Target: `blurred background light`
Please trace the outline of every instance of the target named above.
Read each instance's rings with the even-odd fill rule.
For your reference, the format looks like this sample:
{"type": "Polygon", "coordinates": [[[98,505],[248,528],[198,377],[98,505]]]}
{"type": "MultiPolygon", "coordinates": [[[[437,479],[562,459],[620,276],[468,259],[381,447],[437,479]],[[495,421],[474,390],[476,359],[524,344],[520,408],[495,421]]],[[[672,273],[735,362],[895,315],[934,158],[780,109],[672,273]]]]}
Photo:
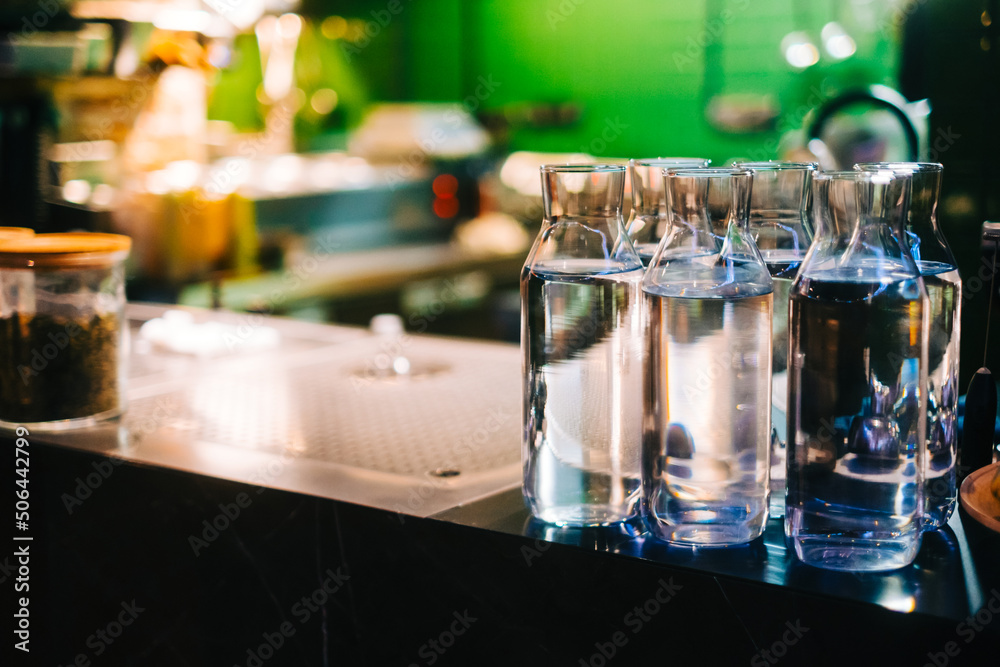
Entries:
{"type": "Polygon", "coordinates": [[[804,69],[816,64],[819,60],[819,51],[806,32],[802,31],[796,31],[788,34],[782,39],[781,49],[788,64],[797,69],[804,69]]]}

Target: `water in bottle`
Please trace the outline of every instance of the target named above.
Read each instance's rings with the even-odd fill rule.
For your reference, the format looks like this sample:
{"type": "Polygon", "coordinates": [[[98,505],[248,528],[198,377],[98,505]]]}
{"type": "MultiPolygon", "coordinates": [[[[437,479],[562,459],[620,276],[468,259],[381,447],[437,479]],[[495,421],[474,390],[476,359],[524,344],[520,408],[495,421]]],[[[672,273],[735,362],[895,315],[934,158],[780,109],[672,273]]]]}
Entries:
{"type": "Polygon", "coordinates": [[[750,186],[750,171],[709,169],[698,172],[671,171],[665,184],[672,196],[670,227],[652,260],[642,285],[648,349],[644,395],[643,496],[647,522],[654,536],[679,545],[720,546],[750,542],[762,533],[768,514],[772,297],[771,279],[745,228],[750,186]],[[727,230],[724,239],[713,233],[712,211],[707,203],[713,191],[725,193],[730,203],[723,215],[727,230]]]}
{"type": "Polygon", "coordinates": [[[943,173],[943,166],[937,163],[883,162],[856,164],[856,170],[876,172],[883,171],[910,179],[911,197],[906,219],[899,222],[905,229],[904,238],[916,263],[928,293],[930,310],[929,316],[927,416],[927,456],[925,474],[925,497],[924,530],[933,530],[946,524],[957,503],[958,491],[957,469],[958,457],[957,427],[959,388],[959,358],[962,287],[956,261],[939,225],[936,211],[943,173]]]}
{"type": "Polygon", "coordinates": [[[785,504],[786,454],[786,406],[788,387],[787,359],[789,334],[788,329],[789,290],[812,239],[812,233],[807,214],[812,175],[817,170],[817,164],[780,161],[736,163],[736,167],[749,168],[754,173],[748,229],[763,258],[771,276],[774,292],[772,339],[772,434],[770,515],[776,517],[783,517],[785,504]]]}
{"type": "Polygon", "coordinates": [[[548,523],[576,526],[615,524],[638,517],[641,422],[642,336],[640,304],[641,263],[623,229],[620,210],[624,179],[624,167],[591,165],[543,167],[546,219],[521,274],[524,392],[523,493],[534,516],[548,523]]]}
{"type": "Polygon", "coordinates": [[[799,559],[814,566],[835,570],[874,571],[898,569],[912,562],[921,543],[926,422],[927,339],[928,298],[923,281],[911,256],[887,221],[891,211],[908,206],[906,180],[855,172],[829,172],[815,175],[817,235],[791,289],[789,319],[790,328],[787,491],[785,529],[799,559]]]}

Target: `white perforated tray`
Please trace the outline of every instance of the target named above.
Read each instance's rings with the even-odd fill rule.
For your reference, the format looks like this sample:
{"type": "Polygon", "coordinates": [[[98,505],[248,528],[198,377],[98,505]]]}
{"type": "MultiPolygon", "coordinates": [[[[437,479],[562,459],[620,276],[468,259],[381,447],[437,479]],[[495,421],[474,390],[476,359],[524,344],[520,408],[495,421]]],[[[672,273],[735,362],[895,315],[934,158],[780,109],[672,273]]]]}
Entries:
{"type": "MultiPolygon", "coordinates": [[[[266,320],[283,334],[280,349],[205,361],[133,346],[129,409],[119,425],[46,437],[61,444],[101,450],[134,460],[230,479],[376,506],[423,516],[520,484],[520,355],[515,345],[410,335],[388,340],[374,338],[361,329],[313,325],[287,320],[266,320]],[[375,369],[385,365],[386,349],[398,349],[413,366],[410,379],[378,377],[375,369]]],[[[133,325],[158,313],[156,308],[143,306],[130,308],[133,325]]],[[[238,321],[245,316],[200,311],[197,317],[238,321]]]]}

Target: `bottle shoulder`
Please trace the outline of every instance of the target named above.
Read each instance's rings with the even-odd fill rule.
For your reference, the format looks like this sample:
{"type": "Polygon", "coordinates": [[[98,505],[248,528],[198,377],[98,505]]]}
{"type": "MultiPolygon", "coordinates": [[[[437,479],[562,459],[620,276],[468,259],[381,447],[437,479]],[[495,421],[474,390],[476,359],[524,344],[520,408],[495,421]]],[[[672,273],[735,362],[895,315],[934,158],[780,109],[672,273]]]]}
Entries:
{"type": "Polygon", "coordinates": [[[643,277],[643,269],[640,262],[624,262],[608,259],[574,258],[557,258],[527,262],[522,269],[522,278],[533,276],[545,279],[575,276],[604,276],[613,277],[617,280],[628,282],[640,282],[643,277]]]}
{"type": "Polygon", "coordinates": [[[710,257],[696,257],[683,261],[673,261],[663,266],[653,266],[647,271],[643,281],[643,290],[648,294],[668,297],[713,298],[727,299],[737,297],[762,296],[773,292],[773,286],[769,272],[762,263],[750,261],[746,262],[728,261],[710,257]]]}
{"type": "Polygon", "coordinates": [[[604,224],[587,223],[574,219],[544,225],[536,239],[525,263],[525,269],[539,270],[557,273],[578,273],[597,274],[620,273],[643,268],[642,262],[620,223],[615,224],[613,219],[604,220],[604,224]]]}

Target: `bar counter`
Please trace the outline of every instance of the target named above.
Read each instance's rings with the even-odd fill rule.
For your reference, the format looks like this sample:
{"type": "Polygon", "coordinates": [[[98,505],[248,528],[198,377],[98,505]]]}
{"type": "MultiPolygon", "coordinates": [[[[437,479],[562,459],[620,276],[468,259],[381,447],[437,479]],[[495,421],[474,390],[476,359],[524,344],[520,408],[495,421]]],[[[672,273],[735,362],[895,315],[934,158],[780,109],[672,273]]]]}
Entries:
{"type": "Polygon", "coordinates": [[[211,360],[151,348],[137,335],[140,323],[163,314],[161,307],[130,304],[133,337],[129,410],[120,420],[73,432],[31,433],[32,647],[46,665],[574,665],[774,665],[994,665],[1000,648],[1000,537],[958,511],[946,528],[926,535],[914,565],[885,575],[826,572],[798,563],[785,546],[780,520],[771,519],[764,537],[742,547],[694,550],[669,546],[644,536],[639,528],[564,529],[532,521],[520,496],[520,361],[516,346],[414,335],[385,340],[358,329],[188,308],[195,322],[230,326],[230,347],[211,360]],[[381,374],[385,359],[404,355],[412,368],[407,381],[381,374]],[[260,332],[277,333],[277,346],[256,348],[260,332]]]}

